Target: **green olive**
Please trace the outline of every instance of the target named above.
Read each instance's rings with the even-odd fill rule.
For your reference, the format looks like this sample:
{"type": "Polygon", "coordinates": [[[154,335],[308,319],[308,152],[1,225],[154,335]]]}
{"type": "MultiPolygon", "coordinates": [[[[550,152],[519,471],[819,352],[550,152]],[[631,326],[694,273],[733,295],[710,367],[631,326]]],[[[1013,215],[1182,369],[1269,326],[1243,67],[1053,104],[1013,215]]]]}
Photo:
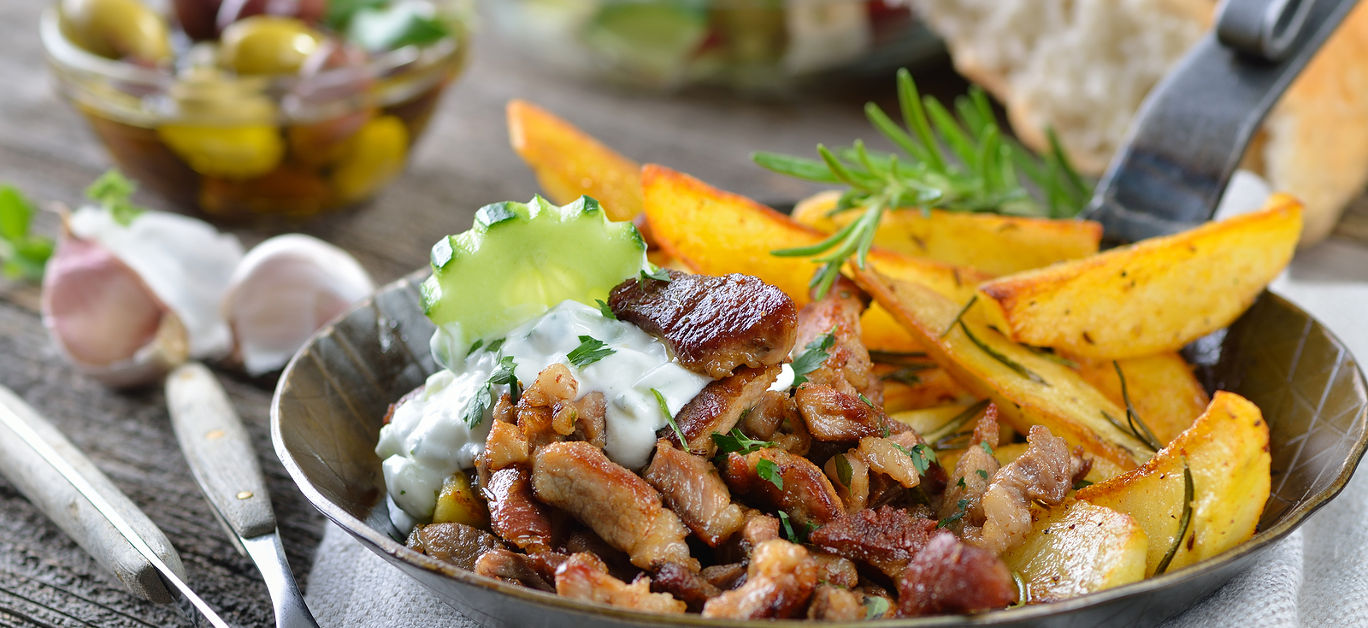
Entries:
{"type": "Polygon", "coordinates": [[[114,59],[128,59],[153,64],[168,62],[172,54],[168,26],[163,18],[139,0],[62,0],[58,6],[59,23],[63,34],[76,45],[97,55],[114,59]]]}
{"type": "Polygon", "coordinates": [[[358,202],[371,196],[402,171],[409,143],[408,129],[400,119],[394,116],[386,115],[367,121],[352,138],[349,154],[336,164],[331,179],[337,198],[344,203],[358,202]]]}
{"type": "Polygon", "coordinates": [[[220,40],[220,65],[241,75],[272,75],[297,73],[304,61],[318,49],[324,40],[323,35],[298,19],[278,16],[258,15],[235,22],[223,30],[220,40]]]}
{"type": "Polygon", "coordinates": [[[157,128],[158,135],[170,150],[182,158],[195,171],[205,175],[234,179],[244,179],[263,175],[274,169],[283,159],[285,145],[278,128],[278,110],[272,101],[255,89],[252,81],[238,80],[210,68],[196,68],[185,73],[171,89],[170,93],[177,106],[177,114],[157,128]]]}

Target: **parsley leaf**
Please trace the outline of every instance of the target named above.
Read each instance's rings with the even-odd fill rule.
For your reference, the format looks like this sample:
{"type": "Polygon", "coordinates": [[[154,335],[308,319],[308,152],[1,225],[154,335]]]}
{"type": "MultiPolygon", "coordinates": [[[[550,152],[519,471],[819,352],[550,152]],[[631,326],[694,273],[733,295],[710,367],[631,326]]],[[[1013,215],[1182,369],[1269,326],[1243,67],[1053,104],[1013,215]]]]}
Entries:
{"type": "Polygon", "coordinates": [[[666,269],[651,266],[650,269],[642,269],[639,274],[639,282],[643,283],[648,279],[665,282],[667,283],[672,281],[672,278],[666,269]]]}
{"type": "Polygon", "coordinates": [[[981,478],[985,480],[989,479],[989,473],[984,469],[977,469],[976,472],[981,478]]]}
{"type": "Polygon", "coordinates": [[[913,462],[914,467],[918,470],[919,474],[925,475],[930,465],[937,462],[937,458],[933,449],[929,446],[925,444],[917,444],[911,448],[909,454],[913,462]]]}
{"type": "Polygon", "coordinates": [[[884,616],[890,610],[890,605],[887,598],[876,596],[865,597],[864,604],[866,611],[866,619],[872,619],[884,616]]]}
{"type": "Polygon", "coordinates": [[[474,341],[467,351],[467,355],[472,354],[481,348],[484,342],[483,339],[478,339],[474,341]]]}
{"type": "Polygon", "coordinates": [[[985,441],[981,441],[980,445],[983,450],[991,456],[995,456],[995,453],[992,447],[985,441]]]}
{"type": "Polygon", "coordinates": [[[817,337],[807,344],[803,351],[792,362],[791,367],[794,373],[793,387],[808,381],[807,375],[819,368],[829,357],[829,351],[834,344],[834,327],[833,329],[817,337]]]}
{"type": "Polygon", "coordinates": [[[784,485],[783,478],[777,464],[770,460],[761,458],[756,465],[756,473],[763,479],[774,485],[777,489],[782,490],[784,485]]]}
{"type": "Polygon", "coordinates": [[[867,406],[871,408],[875,407],[873,403],[862,393],[857,393],[858,398],[867,406]]]}
{"type": "Polygon", "coordinates": [[[581,335],[577,337],[581,344],[567,354],[567,359],[576,367],[583,368],[615,353],[614,349],[610,348],[604,343],[587,335],[581,335]]]}
{"type": "Polygon", "coordinates": [[[711,434],[711,438],[718,448],[720,453],[734,452],[743,455],[765,448],[778,446],[774,442],[751,439],[741,432],[739,428],[734,427],[729,434],[724,434],[715,432],[711,434]]]}
{"type": "Polygon", "coordinates": [[[684,433],[676,421],[673,415],[670,411],[664,395],[656,388],[649,389],[653,394],[657,402],[662,413],[677,437],[681,445],[685,450],[689,450],[689,443],[684,433]]]}
{"type": "Polygon", "coordinates": [[[33,216],[37,213],[36,207],[14,186],[0,186],[0,269],[6,277],[34,280],[41,278],[45,264],[53,252],[54,246],[52,239],[29,234],[33,216]]]}
{"type": "Polygon", "coordinates": [[[969,504],[969,499],[960,499],[957,503],[957,510],[953,513],[937,523],[937,529],[946,528],[952,525],[963,517],[966,513],[966,509],[969,504]]]}
{"type": "Polygon", "coordinates": [[[473,429],[483,421],[485,413],[492,406],[492,399],[491,386],[487,383],[478,389],[466,409],[463,420],[469,428],[473,429]]]}
{"type": "Polygon", "coordinates": [[[780,521],[785,538],[794,543],[802,543],[792,525],[790,518],[785,511],[780,510],[777,514],[780,521]]]}
{"type": "Polygon", "coordinates": [[[600,299],[595,299],[602,316],[610,320],[618,320],[616,315],[611,308],[609,304],[600,299]]]}
{"type": "Polygon", "coordinates": [[[506,340],[507,339],[502,337],[495,340],[491,341],[485,346],[485,350],[491,353],[498,353],[502,347],[506,340]]]}
{"type": "Polygon", "coordinates": [[[86,197],[104,207],[118,224],[128,227],[135,218],[147,210],[132,203],[130,198],[137,189],[137,184],[127,178],[115,169],[111,169],[95,180],[85,191],[86,197]]]}

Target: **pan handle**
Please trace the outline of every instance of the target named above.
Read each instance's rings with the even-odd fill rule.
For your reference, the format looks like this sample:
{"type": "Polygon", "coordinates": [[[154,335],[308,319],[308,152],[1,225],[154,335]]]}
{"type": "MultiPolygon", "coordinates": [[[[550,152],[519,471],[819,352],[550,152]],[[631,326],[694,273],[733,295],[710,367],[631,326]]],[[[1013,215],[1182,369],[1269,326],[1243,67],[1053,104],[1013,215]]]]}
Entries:
{"type": "Polygon", "coordinates": [[[1122,243],[1173,233],[1192,227],[1209,219],[1250,141],[1270,109],[1351,10],[1358,0],[1224,0],[1217,10],[1216,25],[1147,96],[1126,139],[1098,185],[1085,217],[1102,222],[1107,240],[1122,243]]]}

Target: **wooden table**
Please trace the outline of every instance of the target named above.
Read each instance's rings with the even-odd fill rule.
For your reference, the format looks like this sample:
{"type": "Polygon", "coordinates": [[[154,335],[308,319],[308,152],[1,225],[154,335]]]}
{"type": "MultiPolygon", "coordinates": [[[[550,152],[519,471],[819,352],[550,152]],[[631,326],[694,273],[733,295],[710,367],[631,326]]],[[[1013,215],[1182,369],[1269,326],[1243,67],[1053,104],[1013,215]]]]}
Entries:
{"type": "MultiPolygon", "coordinates": [[[[503,111],[509,98],[529,99],[568,118],[630,156],[684,170],[721,187],[762,199],[795,199],[811,188],[751,165],[748,153],[761,149],[811,155],[816,142],[843,143],[869,133],[860,106],[866,99],[890,100],[892,77],[873,87],[825,95],[819,100],[783,104],[738,102],[722,94],[672,98],[626,93],[578,83],[532,64],[488,33],[480,37],[467,72],[449,92],[406,173],[368,207],[303,225],[301,229],[347,248],[382,284],[426,264],[430,245],[441,236],[469,228],[475,208],[499,200],[528,200],[537,190],[533,177],[508,146],[503,111]]],[[[112,392],[72,371],[58,355],[39,320],[37,286],[0,280],[0,384],[12,388],[56,424],[165,531],[181,553],[191,585],[234,625],[267,625],[272,619],[267,593],[253,566],[235,552],[199,494],[174,439],[159,388],[128,392],[112,392]]],[[[77,204],[86,185],[111,165],[76,111],[57,99],[43,61],[36,26],[45,1],[0,1],[0,181],[16,184],[33,199],[77,204]]],[[[0,478],[0,625],[161,626],[184,623],[173,608],[135,600],[5,481],[0,478]]],[[[274,456],[267,429],[267,406],[273,382],[225,374],[227,389],[247,423],[268,476],[287,553],[302,584],[307,585],[309,567],[325,521],[300,495],[274,456]]],[[[963,85],[944,68],[921,76],[939,91],[957,92],[963,85]]],[[[248,229],[236,231],[248,246],[270,234],[248,229]]],[[[37,230],[55,234],[55,215],[40,216],[37,230]]],[[[154,208],[172,209],[149,193],[136,200],[154,208]]]]}

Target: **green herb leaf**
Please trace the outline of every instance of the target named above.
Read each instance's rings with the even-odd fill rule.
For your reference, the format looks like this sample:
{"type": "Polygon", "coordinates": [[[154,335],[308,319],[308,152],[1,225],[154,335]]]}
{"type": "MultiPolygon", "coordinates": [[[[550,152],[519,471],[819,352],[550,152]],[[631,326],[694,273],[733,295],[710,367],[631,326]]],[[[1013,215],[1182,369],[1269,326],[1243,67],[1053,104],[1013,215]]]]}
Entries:
{"type": "Polygon", "coordinates": [[[50,238],[29,234],[33,216],[37,213],[37,207],[14,186],[0,186],[0,270],[7,278],[36,280],[41,278],[46,263],[55,248],[50,238]]]}
{"type": "Polygon", "coordinates": [[[875,407],[873,403],[862,393],[857,393],[857,397],[867,406],[871,408],[875,407]]]}
{"type": "Polygon", "coordinates": [[[491,386],[487,383],[478,389],[467,408],[463,420],[468,427],[473,429],[483,421],[485,413],[492,405],[492,399],[491,386]]]}
{"type": "MultiPolygon", "coordinates": [[[[788,514],[784,511],[780,510],[777,514],[781,524],[782,531],[786,539],[794,543],[803,543],[806,539],[806,535],[795,530],[788,514]]],[[[812,528],[810,527],[803,532],[809,532],[812,528]]]]}
{"type": "Polygon", "coordinates": [[[605,343],[586,335],[577,336],[581,344],[567,354],[567,358],[571,364],[579,368],[587,366],[615,353],[614,349],[608,347],[605,343]]]}
{"type": "Polygon", "coordinates": [[[756,463],[756,471],[758,476],[774,485],[777,489],[782,490],[784,485],[783,478],[777,464],[770,460],[762,458],[756,463]]]}
{"type": "Polygon", "coordinates": [[[843,486],[850,487],[852,480],[853,470],[845,454],[837,454],[834,456],[835,462],[835,466],[839,480],[843,486]]]}
{"type": "Polygon", "coordinates": [[[961,489],[967,489],[967,485],[964,477],[960,477],[955,485],[961,489]]]}
{"type": "Polygon", "coordinates": [[[924,475],[932,463],[937,463],[937,458],[933,449],[929,446],[923,443],[919,443],[911,448],[909,454],[919,474],[924,475]]]}
{"type": "Polygon", "coordinates": [[[1128,388],[1124,374],[1117,360],[1112,360],[1113,365],[1118,377],[1127,417],[1127,423],[1133,435],[1153,450],[1157,452],[1163,445],[1155,435],[1139,416],[1132,403],[1128,393],[1128,388]]]}
{"type": "Polygon", "coordinates": [[[816,370],[829,358],[829,351],[834,344],[834,327],[832,330],[820,335],[807,344],[804,349],[792,362],[791,367],[794,373],[794,387],[808,381],[807,375],[816,370]]]}
{"type": "Polygon", "coordinates": [[[976,86],[954,101],[953,109],[920,94],[906,69],[897,72],[900,125],[873,102],[864,107],[871,125],[901,152],[897,153],[870,152],[859,139],[848,148],[833,151],[819,144],[817,160],[767,153],[753,154],[754,163],[774,172],[810,181],[848,186],[837,209],[862,207],[863,214],[818,245],[772,252],[777,255],[813,257],[821,265],[811,284],[818,299],[824,295],[845,263],[853,257],[861,268],[884,212],[915,207],[1028,216],[1069,217],[1081,213],[1092,193],[1087,183],[1071,168],[1053,132],[1047,132],[1052,148],[1040,159],[1002,132],[985,94],[976,86]]]}
{"type": "Polygon", "coordinates": [[[639,281],[643,283],[649,279],[668,283],[672,281],[672,278],[666,269],[648,265],[648,268],[642,269],[639,273],[639,281]]]}
{"type": "Polygon", "coordinates": [[[609,304],[600,299],[595,299],[602,316],[610,320],[617,320],[617,317],[609,305],[609,304]]]}
{"type": "Polygon", "coordinates": [[[901,383],[910,386],[916,386],[921,382],[919,374],[921,371],[930,370],[936,368],[935,364],[926,363],[901,366],[896,369],[879,377],[883,381],[892,381],[901,383]]]}
{"type": "Polygon", "coordinates": [[[1081,479],[1073,484],[1073,488],[1075,491],[1080,490],[1089,486],[1093,485],[1093,482],[1085,479],[1081,479]]]}
{"type": "Polygon", "coordinates": [[[989,404],[991,400],[983,399],[968,407],[937,428],[924,434],[923,438],[928,442],[937,443],[954,434],[971,419],[981,413],[989,404]]]}
{"type": "Polygon", "coordinates": [[[990,445],[985,441],[981,441],[980,446],[983,450],[991,456],[995,456],[995,453],[991,445],[990,445]]]}
{"type": "Polygon", "coordinates": [[[969,504],[969,499],[960,499],[957,503],[957,509],[955,512],[938,522],[936,527],[939,529],[949,527],[962,518],[966,513],[966,509],[969,504]]]}
{"type": "Polygon", "coordinates": [[[682,448],[688,451],[689,447],[688,440],[669,409],[668,404],[663,394],[655,387],[650,389],[654,396],[662,413],[678,439],[682,448]]]}
{"type": "Polygon", "coordinates": [[[869,596],[864,599],[864,604],[866,611],[866,619],[872,619],[882,617],[887,614],[890,608],[889,602],[886,598],[877,596],[869,596]]]}
{"type": "Polygon", "coordinates": [[[99,204],[107,210],[118,224],[126,227],[139,215],[147,210],[133,204],[131,198],[137,188],[137,184],[123,176],[117,169],[111,169],[95,180],[85,191],[87,198],[99,204]]]}
{"type": "Polygon", "coordinates": [[[718,448],[721,454],[733,452],[743,455],[765,448],[776,447],[776,443],[769,441],[756,440],[748,437],[738,429],[734,427],[729,434],[724,434],[715,432],[711,434],[711,438],[718,448]]]}
{"type": "Polygon", "coordinates": [[[323,20],[324,25],[335,31],[344,32],[356,13],[365,9],[383,9],[391,0],[328,0],[323,20]]]}
{"type": "Polygon", "coordinates": [[[489,377],[488,381],[493,384],[516,384],[517,380],[515,373],[516,365],[514,356],[503,356],[500,360],[497,367],[489,377]]]}
{"type": "Polygon", "coordinates": [[[1040,376],[1029,369],[983,342],[971,332],[962,319],[958,324],[968,339],[981,350],[997,361],[1018,374],[1030,380],[1048,387],[1050,384],[1040,376]]]}
{"type": "Polygon", "coordinates": [[[506,340],[507,339],[502,337],[489,342],[484,349],[491,353],[498,353],[501,349],[506,340]]]}
{"type": "Polygon", "coordinates": [[[467,351],[467,356],[472,354],[481,348],[484,342],[483,339],[478,339],[473,342],[469,349],[467,351]]]}
{"type": "Polygon", "coordinates": [[[989,479],[989,473],[984,469],[977,469],[976,472],[981,478],[985,480],[989,479]]]}
{"type": "Polygon", "coordinates": [[[976,302],[977,298],[977,294],[975,294],[963,305],[949,325],[946,327],[938,337],[938,339],[943,338],[951,332],[956,325],[962,323],[962,318],[976,302]]]}

